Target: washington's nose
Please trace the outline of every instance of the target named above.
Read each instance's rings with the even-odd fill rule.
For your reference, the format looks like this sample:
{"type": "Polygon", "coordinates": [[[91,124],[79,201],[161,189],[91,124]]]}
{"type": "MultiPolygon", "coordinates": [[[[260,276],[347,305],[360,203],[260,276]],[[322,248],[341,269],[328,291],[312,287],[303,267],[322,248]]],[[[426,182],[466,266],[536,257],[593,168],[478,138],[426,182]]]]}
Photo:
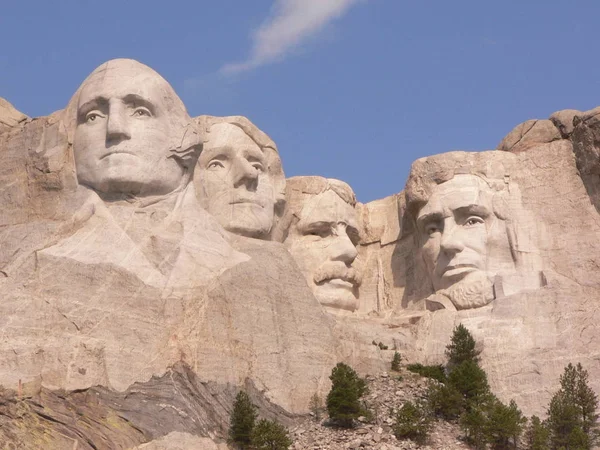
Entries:
{"type": "Polygon", "coordinates": [[[444,225],[444,229],[442,235],[440,246],[441,250],[447,253],[451,254],[455,254],[460,252],[464,249],[464,245],[463,238],[460,228],[455,224],[446,222],[444,225]]]}
{"type": "Polygon", "coordinates": [[[358,254],[356,248],[354,244],[349,237],[345,229],[338,231],[331,249],[332,260],[337,261],[342,261],[350,265],[354,261],[358,254]]]}
{"type": "Polygon", "coordinates": [[[258,171],[251,164],[246,158],[236,158],[232,164],[233,178],[234,187],[245,185],[249,189],[256,189],[258,181],[258,171]]]}
{"type": "Polygon", "coordinates": [[[126,111],[123,105],[118,103],[112,103],[109,107],[106,136],[107,141],[117,141],[129,139],[131,138],[127,118],[126,111]]]}

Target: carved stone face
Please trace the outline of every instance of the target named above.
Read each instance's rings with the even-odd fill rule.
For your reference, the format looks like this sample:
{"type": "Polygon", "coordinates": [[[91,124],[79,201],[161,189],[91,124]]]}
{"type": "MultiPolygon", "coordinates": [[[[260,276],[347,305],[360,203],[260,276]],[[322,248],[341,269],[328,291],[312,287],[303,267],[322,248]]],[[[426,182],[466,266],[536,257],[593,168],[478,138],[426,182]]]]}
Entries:
{"type": "Polygon", "coordinates": [[[176,101],[174,92],[163,78],[146,66],[129,60],[116,60],[103,65],[90,76],[82,87],[77,106],[77,121],[73,145],[77,174],[79,182],[103,193],[123,193],[137,195],[159,195],[171,192],[181,185],[183,168],[171,155],[170,148],[173,142],[173,134],[180,131],[173,129],[174,118],[169,115],[183,115],[182,111],[173,111],[176,101]]]}
{"type": "MultiPolygon", "coordinates": [[[[233,233],[251,237],[262,238],[269,234],[273,225],[275,202],[274,182],[268,170],[267,157],[262,149],[238,126],[227,123],[220,123],[212,126],[210,132],[210,140],[205,145],[198,162],[195,175],[199,183],[198,195],[204,208],[217,219],[224,228],[233,233]]],[[[270,148],[265,151],[275,151],[270,148]]]]}
{"type": "Polygon", "coordinates": [[[329,310],[333,312],[341,310],[354,311],[357,307],[357,300],[359,279],[352,265],[357,255],[356,244],[358,240],[357,218],[355,209],[331,190],[329,190],[309,198],[303,205],[297,223],[291,226],[288,236],[284,242],[299,266],[318,301],[329,310]]]}
{"type": "MultiPolygon", "coordinates": [[[[426,204],[419,212],[417,222],[420,235],[422,256],[435,290],[448,289],[460,283],[464,287],[471,283],[475,286],[481,286],[482,280],[492,277],[504,261],[493,261],[499,258],[512,262],[505,223],[494,214],[494,193],[482,178],[472,175],[456,175],[453,179],[437,186],[426,204]]],[[[456,305],[460,309],[467,305],[456,305]]]]}

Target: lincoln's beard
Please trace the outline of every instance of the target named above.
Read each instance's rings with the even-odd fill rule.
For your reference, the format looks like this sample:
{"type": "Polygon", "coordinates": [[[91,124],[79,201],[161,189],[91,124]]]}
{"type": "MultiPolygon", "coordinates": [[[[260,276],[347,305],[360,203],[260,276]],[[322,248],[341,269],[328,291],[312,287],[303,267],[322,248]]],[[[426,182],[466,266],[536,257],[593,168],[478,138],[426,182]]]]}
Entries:
{"type": "Polygon", "coordinates": [[[480,271],[470,274],[464,279],[443,290],[438,291],[437,294],[441,294],[447,296],[453,303],[457,310],[478,308],[486,305],[494,299],[493,283],[490,281],[485,273],[480,271]]]}

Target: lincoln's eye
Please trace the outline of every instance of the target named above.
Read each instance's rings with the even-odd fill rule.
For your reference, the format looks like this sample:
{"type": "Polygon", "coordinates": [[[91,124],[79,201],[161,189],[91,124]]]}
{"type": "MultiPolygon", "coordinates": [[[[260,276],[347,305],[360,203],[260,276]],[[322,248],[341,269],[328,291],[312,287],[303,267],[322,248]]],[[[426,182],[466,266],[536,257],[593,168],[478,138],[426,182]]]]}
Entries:
{"type": "Polygon", "coordinates": [[[429,224],[425,227],[425,232],[430,236],[437,232],[441,231],[439,226],[437,224],[433,223],[429,224]]]}
{"type": "Polygon", "coordinates": [[[470,216],[465,222],[465,226],[470,227],[485,223],[484,222],[484,221],[481,217],[475,216],[470,216]]]}

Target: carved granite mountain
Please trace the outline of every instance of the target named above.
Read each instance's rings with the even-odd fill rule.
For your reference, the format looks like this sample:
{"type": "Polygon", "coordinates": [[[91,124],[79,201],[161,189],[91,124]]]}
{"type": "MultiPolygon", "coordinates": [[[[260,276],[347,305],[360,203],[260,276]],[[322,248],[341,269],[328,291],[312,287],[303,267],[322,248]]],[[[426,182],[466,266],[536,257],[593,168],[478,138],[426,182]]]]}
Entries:
{"type": "Polygon", "coordinates": [[[305,414],[312,394],[326,395],[331,368],[342,359],[364,373],[382,370],[397,350],[409,361],[440,363],[454,325],[464,323],[479,342],[492,388],[503,400],[515,399],[524,412],[541,414],[567,362],[582,362],[590,373],[591,386],[600,392],[600,125],[598,111],[561,110],[546,120],[531,120],[514,128],[494,151],[442,153],[415,161],[403,192],[362,205],[345,182],[315,176],[286,179],[275,143],[246,117],[191,117],[168,82],[150,68],[132,60],[112,60],[98,67],[82,84],[64,110],[32,120],[0,100],[0,387],[0,439],[26,448],[124,448],[216,447],[224,442],[231,405],[238,389],[248,389],[264,416],[287,422],[295,414],[305,414]]]}

